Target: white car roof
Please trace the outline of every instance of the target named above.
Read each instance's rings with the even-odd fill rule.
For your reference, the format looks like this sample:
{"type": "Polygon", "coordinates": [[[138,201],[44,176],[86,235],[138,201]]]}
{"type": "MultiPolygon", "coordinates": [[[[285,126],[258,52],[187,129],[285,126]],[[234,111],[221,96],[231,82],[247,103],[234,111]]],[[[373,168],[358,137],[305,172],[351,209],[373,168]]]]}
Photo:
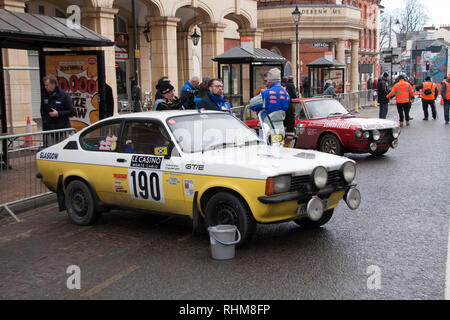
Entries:
{"type": "Polygon", "coordinates": [[[206,111],[192,110],[169,110],[167,111],[152,111],[132,113],[113,116],[102,120],[121,119],[145,118],[154,119],[158,119],[163,121],[174,116],[189,115],[202,113],[200,114],[211,114],[218,113],[223,114],[223,112],[210,110],[206,111]]]}

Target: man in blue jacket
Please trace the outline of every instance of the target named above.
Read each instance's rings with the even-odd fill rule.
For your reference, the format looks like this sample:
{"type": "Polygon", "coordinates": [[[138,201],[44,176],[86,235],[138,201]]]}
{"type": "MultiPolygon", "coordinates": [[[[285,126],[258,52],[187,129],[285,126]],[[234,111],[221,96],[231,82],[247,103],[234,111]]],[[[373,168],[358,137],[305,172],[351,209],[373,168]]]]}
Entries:
{"type": "Polygon", "coordinates": [[[183,85],[180,92],[180,98],[182,101],[185,108],[186,109],[193,109],[197,108],[197,105],[201,98],[197,97],[198,91],[199,81],[200,83],[199,77],[195,76],[194,76],[183,85]]]}
{"type": "Polygon", "coordinates": [[[213,110],[226,112],[232,114],[231,108],[231,104],[225,99],[224,94],[224,87],[222,82],[218,79],[210,79],[208,85],[209,91],[205,96],[198,104],[198,109],[203,110],[201,109],[208,110],[213,110]]]}
{"type": "MultiPolygon", "coordinates": [[[[250,104],[252,110],[257,111],[266,110],[274,126],[284,132],[284,124],[283,122],[286,116],[286,111],[288,110],[290,103],[290,97],[286,90],[281,85],[281,71],[277,68],[273,68],[267,73],[268,85],[268,89],[264,90],[257,96],[251,99],[250,104]]],[[[261,116],[263,123],[267,115],[264,112],[261,116]]],[[[263,127],[261,123],[259,127],[263,127]]],[[[260,129],[260,137],[262,133],[260,129]]]]}

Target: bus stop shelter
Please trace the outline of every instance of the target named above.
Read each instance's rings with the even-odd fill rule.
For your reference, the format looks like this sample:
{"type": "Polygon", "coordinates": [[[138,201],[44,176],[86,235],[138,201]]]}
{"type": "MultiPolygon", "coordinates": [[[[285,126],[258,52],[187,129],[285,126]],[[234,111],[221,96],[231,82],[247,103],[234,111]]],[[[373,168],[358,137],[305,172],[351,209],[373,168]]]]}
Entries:
{"type": "Polygon", "coordinates": [[[223,80],[224,84],[224,94],[227,100],[231,101],[234,106],[243,105],[244,93],[244,88],[249,91],[249,98],[253,97],[254,90],[263,84],[263,74],[275,67],[280,68],[282,77],[284,73],[284,64],[287,60],[283,57],[269,50],[261,48],[254,48],[253,53],[241,47],[237,46],[214,58],[213,61],[218,62],[218,78],[223,80]],[[243,75],[244,68],[248,70],[249,74],[249,78],[244,80],[249,84],[244,84],[243,75]]]}
{"type": "Polygon", "coordinates": [[[336,94],[345,93],[345,64],[342,63],[333,59],[329,59],[322,57],[308,64],[308,70],[309,78],[311,86],[311,96],[322,94],[325,83],[328,79],[335,83],[335,90],[336,94]]]}
{"type": "MultiPolygon", "coordinates": [[[[109,39],[98,34],[81,25],[76,26],[80,28],[68,28],[66,19],[28,13],[8,11],[4,9],[0,9],[0,49],[8,49],[35,50],[39,52],[39,64],[42,76],[43,68],[42,63],[42,57],[45,49],[49,48],[68,49],[75,47],[94,47],[113,46],[114,42],[109,39]]],[[[0,50],[0,92],[0,102],[1,134],[7,134],[7,118],[5,92],[5,83],[2,50],[0,50]]],[[[104,90],[100,84],[104,83],[104,69],[102,75],[99,74],[99,91],[102,102],[104,99],[104,90]]],[[[7,146],[2,145],[2,157],[4,161],[7,156],[7,146]]],[[[101,50],[96,52],[104,53],[101,50]]]]}

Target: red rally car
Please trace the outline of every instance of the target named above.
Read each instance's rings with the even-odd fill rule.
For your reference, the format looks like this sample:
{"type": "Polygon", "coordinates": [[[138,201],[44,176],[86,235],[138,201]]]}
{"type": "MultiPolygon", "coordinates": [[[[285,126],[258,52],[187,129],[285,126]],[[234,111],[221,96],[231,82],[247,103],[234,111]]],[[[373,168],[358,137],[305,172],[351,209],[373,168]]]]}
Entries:
{"type": "MultiPolygon", "coordinates": [[[[373,155],[381,155],[387,152],[391,148],[396,148],[398,145],[398,140],[401,130],[397,122],[389,120],[374,118],[367,118],[357,117],[351,114],[336,99],[319,97],[317,98],[302,98],[293,100],[295,108],[295,130],[297,138],[295,147],[303,149],[313,149],[333,154],[341,155],[345,153],[370,153],[373,155]]],[[[258,130],[259,127],[258,120],[246,120],[245,123],[251,128],[258,130]]]]}

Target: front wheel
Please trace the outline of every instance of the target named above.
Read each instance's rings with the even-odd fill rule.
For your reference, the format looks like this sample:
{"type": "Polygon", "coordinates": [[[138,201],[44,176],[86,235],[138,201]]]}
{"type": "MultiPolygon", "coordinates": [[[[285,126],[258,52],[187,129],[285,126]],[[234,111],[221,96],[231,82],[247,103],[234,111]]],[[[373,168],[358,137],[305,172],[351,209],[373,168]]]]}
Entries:
{"type": "Polygon", "coordinates": [[[239,247],[243,245],[246,241],[250,240],[254,233],[256,228],[256,222],[243,201],[238,197],[228,192],[219,192],[210,198],[206,206],[205,215],[205,222],[206,228],[213,226],[222,224],[235,225],[238,229],[241,235],[241,241],[235,246],[239,247]]]}
{"type": "Polygon", "coordinates": [[[337,137],[333,134],[327,134],[321,139],[319,149],[322,152],[338,155],[342,155],[343,153],[343,148],[341,143],[337,137]]]}
{"type": "Polygon", "coordinates": [[[334,209],[330,209],[330,210],[325,211],[322,216],[318,221],[313,221],[306,217],[295,219],[294,222],[304,229],[315,229],[325,224],[331,219],[333,215],[334,209]]]}
{"type": "Polygon", "coordinates": [[[84,226],[91,225],[101,216],[96,206],[95,202],[95,198],[91,190],[88,185],[84,182],[79,180],[75,180],[70,182],[66,190],[65,199],[66,210],[71,221],[75,224],[84,226]]]}

